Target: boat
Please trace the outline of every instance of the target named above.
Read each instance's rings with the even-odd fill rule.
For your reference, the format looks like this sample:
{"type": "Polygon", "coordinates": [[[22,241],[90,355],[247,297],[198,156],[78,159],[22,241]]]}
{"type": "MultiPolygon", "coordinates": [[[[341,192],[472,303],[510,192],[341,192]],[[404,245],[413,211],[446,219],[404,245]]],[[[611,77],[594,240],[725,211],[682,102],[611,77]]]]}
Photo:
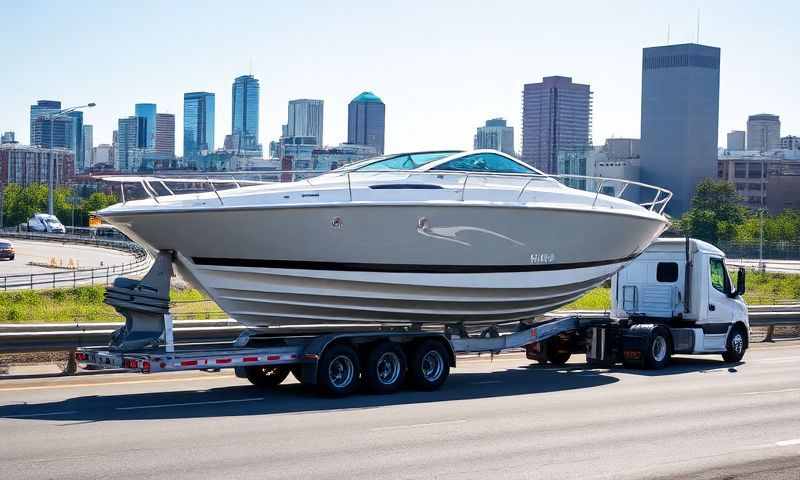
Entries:
{"type": "Polygon", "coordinates": [[[417,152],[386,155],[354,163],[315,177],[286,182],[244,183],[236,180],[148,177],[104,177],[112,181],[137,184],[146,198],[123,200],[96,213],[104,220],[153,252],[172,251],[175,266],[182,277],[208,294],[229,316],[249,326],[281,326],[326,324],[401,323],[406,324],[489,325],[526,320],[568,304],[606,280],[644,251],[670,224],[663,211],[672,194],[664,189],[631,181],[577,176],[547,175],[513,157],[494,150],[417,152]],[[168,182],[207,182],[208,191],[181,194],[169,188],[168,182]],[[648,202],[627,201],[623,194],[630,187],[654,194],[648,202]],[[593,185],[591,192],[565,185],[593,185]]]}

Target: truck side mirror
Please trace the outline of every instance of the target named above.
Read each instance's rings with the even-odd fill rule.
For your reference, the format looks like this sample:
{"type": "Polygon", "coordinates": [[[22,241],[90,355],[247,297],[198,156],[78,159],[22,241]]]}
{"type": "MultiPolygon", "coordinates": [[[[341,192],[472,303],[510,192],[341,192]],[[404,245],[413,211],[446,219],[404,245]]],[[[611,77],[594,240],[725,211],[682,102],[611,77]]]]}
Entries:
{"type": "Polygon", "coordinates": [[[735,295],[743,295],[746,290],[746,272],[744,267],[739,267],[737,275],[737,284],[735,292],[734,291],[735,295]]]}

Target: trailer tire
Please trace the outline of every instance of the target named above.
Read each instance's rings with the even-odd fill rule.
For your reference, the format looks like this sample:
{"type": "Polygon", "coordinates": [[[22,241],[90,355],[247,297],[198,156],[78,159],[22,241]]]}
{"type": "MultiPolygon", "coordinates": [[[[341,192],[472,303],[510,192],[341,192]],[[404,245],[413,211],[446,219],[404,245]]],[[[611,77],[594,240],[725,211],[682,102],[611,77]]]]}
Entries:
{"type": "Polygon", "coordinates": [[[739,325],[735,325],[731,330],[726,341],[726,351],[722,353],[723,361],[731,363],[736,363],[740,362],[744,355],[747,348],[747,335],[745,329],[739,325]]]}
{"type": "Polygon", "coordinates": [[[432,340],[426,340],[418,345],[413,349],[409,366],[409,376],[414,387],[421,390],[430,391],[436,390],[442,386],[449,375],[450,364],[448,351],[440,342],[432,340]]]}
{"type": "Polygon", "coordinates": [[[384,341],[376,344],[370,351],[368,355],[364,372],[364,376],[366,384],[370,391],[380,394],[392,393],[398,390],[404,384],[407,366],[406,356],[401,347],[395,343],[384,341]]]}
{"type": "Polygon", "coordinates": [[[288,366],[251,366],[249,367],[245,367],[245,372],[248,380],[255,386],[262,388],[274,388],[283,382],[289,374],[290,370],[288,366]]]}
{"type": "Polygon", "coordinates": [[[348,345],[338,344],[327,348],[318,364],[318,377],[317,384],[322,393],[334,396],[345,396],[351,393],[358,387],[360,378],[360,365],[359,358],[355,350],[348,345]]]}

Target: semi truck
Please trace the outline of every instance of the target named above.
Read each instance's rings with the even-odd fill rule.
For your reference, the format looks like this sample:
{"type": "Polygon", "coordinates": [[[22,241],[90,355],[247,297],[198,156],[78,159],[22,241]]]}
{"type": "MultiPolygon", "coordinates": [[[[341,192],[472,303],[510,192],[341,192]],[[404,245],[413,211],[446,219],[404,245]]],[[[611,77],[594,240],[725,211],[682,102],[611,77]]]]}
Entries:
{"type": "Polygon", "coordinates": [[[659,369],[668,365],[672,354],[720,354],[725,362],[740,362],[749,344],[749,324],[745,299],[745,270],[740,267],[735,282],[728,273],[723,252],[709,243],[691,238],[658,239],[638,257],[611,278],[611,309],[601,314],[581,315],[568,313],[529,320],[510,326],[491,326],[475,333],[458,326],[396,325],[368,327],[360,326],[313,326],[289,329],[248,329],[228,345],[174,344],[169,299],[170,256],[159,254],[152,270],[141,280],[119,279],[106,290],[106,301],[126,317],[126,324],[114,334],[108,347],[78,349],[75,356],[80,365],[93,368],[120,368],[142,373],[233,368],[236,375],[261,388],[276,387],[292,374],[298,381],[335,397],[350,394],[362,386],[374,393],[391,393],[409,384],[420,390],[436,390],[445,382],[460,353],[496,352],[524,348],[529,359],[563,366],[574,353],[584,354],[590,367],[610,367],[618,364],[639,369],[659,369]],[[124,333],[125,339],[142,338],[134,349],[114,343],[124,333]]]}

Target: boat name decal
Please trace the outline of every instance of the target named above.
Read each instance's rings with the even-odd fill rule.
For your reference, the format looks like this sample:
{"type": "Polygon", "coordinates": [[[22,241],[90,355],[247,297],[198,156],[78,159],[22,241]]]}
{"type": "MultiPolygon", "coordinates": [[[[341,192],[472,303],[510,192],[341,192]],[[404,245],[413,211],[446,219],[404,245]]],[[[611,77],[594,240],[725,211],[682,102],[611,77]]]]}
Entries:
{"type": "Polygon", "coordinates": [[[544,253],[539,252],[530,254],[530,264],[550,264],[555,262],[555,254],[551,252],[544,253]]]}

